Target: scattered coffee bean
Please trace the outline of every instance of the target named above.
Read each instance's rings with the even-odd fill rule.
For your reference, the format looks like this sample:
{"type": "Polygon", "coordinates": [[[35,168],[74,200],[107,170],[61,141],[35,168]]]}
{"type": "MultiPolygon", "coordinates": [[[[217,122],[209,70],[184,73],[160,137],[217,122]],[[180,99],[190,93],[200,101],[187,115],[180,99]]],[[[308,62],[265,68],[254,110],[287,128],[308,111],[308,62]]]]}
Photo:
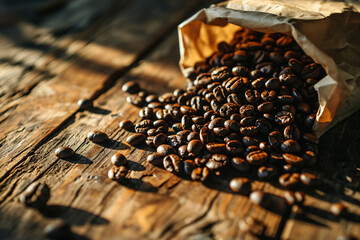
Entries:
{"type": "Polygon", "coordinates": [[[136,146],[140,145],[144,143],[146,138],[146,135],[142,133],[136,133],[131,135],[127,138],[126,142],[127,141],[131,146],[136,146]]]}
{"type": "Polygon", "coordinates": [[[38,182],[33,182],[35,183],[30,184],[20,196],[19,199],[22,203],[29,207],[35,208],[41,210],[45,207],[50,197],[50,189],[47,184],[38,182]]]}
{"type": "Polygon", "coordinates": [[[93,107],[93,101],[89,99],[80,99],[77,103],[80,108],[83,109],[89,109],[93,107]]]}
{"type": "Polygon", "coordinates": [[[123,129],[127,131],[133,131],[134,125],[132,121],[128,120],[122,120],[119,124],[119,126],[122,130],[123,129]]]}
{"type": "Polygon", "coordinates": [[[160,154],[164,155],[165,156],[172,154],[176,154],[177,152],[171,145],[165,144],[163,144],[157,147],[157,153],[160,154]]]}
{"type": "Polygon", "coordinates": [[[117,167],[115,166],[111,168],[108,172],[108,178],[109,178],[113,180],[120,180],[124,178],[125,178],[126,175],[128,171],[126,167],[124,166],[117,167]]]}
{"type": "Polygon", "coordinates": [[[279,177],[279,182],[281,186],[287,188],[292,188],[299,184],[300,179],[300,175],[297,173],[285,173],[279,177]]]}
{"type": "Polygon", "coordinates": [[[125,156],[124,155],[120,153],[118,153],[114,154],[111,158],[111,162],[114,166],[118,167],[123,166],[127,164],[127,160],[125,156]]]}
{"type": "Polygon", "coordinates": [[[108,137],[106,133],[99,131],[91,131],[93,132],[89,132],[87,136],[88,140],[89,140],[95,143],[103,143],[107,141],[108,139],[108,137]]]}
{"type": "Polygon", "coordinates": [[[133,81],[130,81],[126,83],[122,86],[122,91],[125,92],[132,94],[138,93],[140,91],[140,87],[138,83],[133,81]]]}
{"type": "Polygon", "coordinates": [[[150,163],[156,166],[163,166],[163,161],[164,155],[162,154],[160,154],[156,152],[154,153],[153,153],[149,155],[148,154],[147,161],[150,163]]]}
{"type": "Polygon", "coordinates": [[[230,181],[229,185],[232,191],[238,193],[245,194],[243,195],[248,195],[251,191],[251,184],[247,178],[237,177],[235,178],[234,178],[230,181]]]}
{"type": "Polygon", "coordinates": [[[303,172],[302,174],[301,172],[300,178],[301,182],[305,185],[310,186],[316,186],[320,185],[321,181],[320,179],[313,174],[307,172],[303,172]]]}
{"type": "Polygon", "coordinates": [[[73,149],[72,149],[68,147],[60,147],[56,149],[55,152],[56,157],[60,158],[61,159],[65,159],[73,156],[74,154],[74,153],[73,149]]]}

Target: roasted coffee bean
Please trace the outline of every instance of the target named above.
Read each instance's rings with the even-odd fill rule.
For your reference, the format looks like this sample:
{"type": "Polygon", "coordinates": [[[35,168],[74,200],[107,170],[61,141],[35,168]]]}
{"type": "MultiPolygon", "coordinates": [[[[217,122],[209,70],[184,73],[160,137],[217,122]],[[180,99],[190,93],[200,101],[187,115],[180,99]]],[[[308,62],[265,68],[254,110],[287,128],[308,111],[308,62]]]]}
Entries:
{"type": "Polygon", "coordinates": [[[211,72],[211,76],[214,81],[221,82],[225,80],[229,77],[231,76],[231,72],[229,68],[225,66],[221,67],[220,67],[211,72]]]}
{"type": "Polygon", "coordinates": [[[154,136],[158,134],[156,130],[157,129],[152,128],[148,130],[147,129],[146,135],[149,136],[154,136]]]}
{"type": "Polygon", "coordinates": [[[203,148],[203,143],[199,140],[192,140],[188,143],[187,147],[187,151],[194,156],[198,156],[201,151],[203,148]]]}
{"type": "Polygon", "coordinates": [[[260,179],[269,179],[275,177],[278,173],[278,169],[274,166],[270,164],[266,164],[268,165],[260,166],[258,169],[257,174],[260,179]]]}
{"type": "Polygon", "coordinates": [[[299,73],[302,71],[303,67],[303,63],[297,59],[295,58],[291,58],[288,63],[288,65],[294,72],[299,73]]]}
{"type": "Polygon", "coordinates": [[[127,96],[126,99],[127,102],[132,104],[138,107],[142,107],[143,106],[145,102],[144,98],[143,98],[138,95],[129,95],[131,96],[127,96]]]}
{"type": "Polygon", "coordinates": [[[141,121],[140,122],[135,124],[135,129],[140,128],[148,128],[153,127],[153,123],[152,121],[148,119],[145,119],[141,121]]]}
{"type": "Polygon", "coordinates": [[[312,151],[307,151],[303,154],[303,158],[304,160],[306,165],[309,166],[313,166],[315,165],[317,161],[317,157],[315,153],[312,151]]]}
{"type": "Polygon", "coordinates": [[[87,136],[88,140],[89,140],[95,143],[102,143],[107,141],[108,139],[108,137],[106,133],[99,131],[91,131],[93,132],[89,132],[87,136]]]}
{"type": "Polygon", "coordinates": [[[274,131],[270,133],[268,137],[268,141],[270,145],[273,149],[277,149],[280,148],[281,145],[284,140],[283,135],[278,131],[274,131]]]}
{"type": "Polygon", "coordinates": [[[247,80],[243,80],[242,77],[237,77],[237,76],[228,80],[225,85],[225,89],[230,93],[234,93],[239,91],[244,85],[244,82],[247,82],[247,80]]]}
{"type": "Polygon", "coordinates": [[[241,106],[241,97],[240,95],[235,93],[232,93],[228,95],[226,100],[227,100],[228,103],[231,103],[238,107],[241,106]]]}
{"type": "Polygon", "coordinates": [[[266,162],[268,158],[268,154],[265,152],[261,150],[255,150],[257,151],[253,151],[247,154],[246,159],[249,163],[249,164],[257,166],[261,165],[266,162]]]}
{"type": "Polygon", "coordinates": [[[44,209],[50,197],[50,189],[47,184],[38,182],[34,182],[28,186],[23,193],[20,194],[19,198],[20,202],[24,204],[29,207],[35,208],[40,210],[44,209]]]}
{"type": "Polygon", "coordinates": [[[226,143],[226,149],[228,153],[234,156],[238,156],[242,154],[244,152],[244,148],[242,143],[240,141],[236,140],[231,140],[226,143]]]}
{"type": "Polygon", "coordinates": [[[264,207],[267,207],[271,204],[270,199],[264,192],[260,191],[254,191],[250,193],[249,198],[252,202],[258,205],[260,205],[264,207]]]}
{"type": "Polygon", "coordinates": [[[157,147],[166,142],[167,138],[167,135],[163,133],[160,133],[156,135],[153,140],[153,144],[156,148],[157,147]]]}
{"type": "Polygon", "coordinates": [[[236,177],[231,180],[229,184],[230,189],[234,192],[246,195],[250,194],[251,190],[251,184],[249,180],[249,179],[241,177],[236,177]]]}
{"type": "Polygon", "coordinates": [[[316,63],[312,63],[307,65],[301,70],[301,74],[304,79],[311,78],[318,78],[321,74],[322,70],[321,65],[320,65],[316,63]]]}
{"type": "Polygon", "coordinates": [[[203,144],[206,144],[210,142],[214,141],[215,137],[215,135],[213,131],[207,127],[203,127],[200,131],[199,135],[200,139],[203,144]]]}
{"type": "Polygon", "coordinates": [[[268,153],[272,152],[272,149],[270,145],[266,142],[260,142],[259,144],[259,148],[264,151],[268,153]]]}
{"type": "Polygon", "coordinates": [[[242,105],[239,110],[240,115],[243,117],[251,116],[255,114],[255,110],[256,111],[254,106],[252,105],[242,105]]]}
{"type": "Polygon", "coordinates": [[[225,143],[230,142],[228,141],[234,140],[241,141],[241,139],[239,135],[234,133],[230,133],[229,135],[225,136],[223,140],[224,140],[225,143]]]}
{"type": "Polygon", "coordinates": [[[224,137],[228,135],[229,133],[230,135],[230,131],[227,129],[223,127],[215,127],[214,129],[213,127],[213,132],[214,132],[216,136],[224,138],[222,137],[224,137]]]}
{"type": "Polygon", "coordinates": [[[274,104],[271,102],[265,102],[263,103],[259,105],[258,105],[257,109],[259,112],[266,113],[272,112],[274,108],[274,104]]]}
{"type": "Polygon", "coordinates": [[[302,174],[301,172],[300,178],[301,182],[305,185],[310,186],[319,186],[321,182],[321,180],[313,174],[308,172],[303,172],[302,174]]]}
{"type": "Polygon", "coordinates": [[[163,108],[164,107],[164,103],[156,102],[151,102],[153,103],[149,103],[148,106],[149,108],[154,109],[163,108]]]}
{"type": "Polygon", "coordinates": [[[157,147],[157,153],[161,154],[165,156],[172,154],[176,154],[177,151],[171,146],[167,144],[163,144],[157,147]]]}
{"type": "Polygon", "coordinates": [[[255,124],[256,118],[255,116],[246,116],[248,117],[243,117],[240,121],[240,125],[243,126],[250,126],[255,124]]]}
{"type": "Polygon", "coordinates": [[[307,142],[311,143],[312,144],[318,144],[318,139],[314,134],[310,133],[304,133],[303,135],[303,139],[307,142]]]}
{"type": "Polygon", "coordinates": [[[284,135],[285,139],[289,139],[298,140],[300,139],[300,135],[301,135],[299,128],[294,125],[290,125],[284,128],[284,135]]]}
{"type": "Polygon", "coordinates": [[[60,147],[55,150],[55,156],[61,159],[65,159],[73,156],[75,153],[72,148],[66,147],[60,147]]]}
{"type": "Polygon", "coordinates": [[[316,118],[316,114],[310,114],[305,118],[304,122],[304,126],[305,130],[311,130],[314,122],[316,118]]]}
{"type": "Polygon", "coordinates": [[[214,88],[213,93],[217,101],[221,103],[226,101],[227,96],[227,92],[225,88],[221,86],[218,86],[214,88]]]}
{"type": "Polygon", "coordinates": [[[221,116],[225,117],[229,117],[233,114],[237,113],[238,112],[238,108],[236,104],[232,103],[225,103],[221,108],[220,106],[219,112],[221,116]]]}
{"type": "Polygon", "coordinates": [[[240,114],[233,114],[230,116],[230,120],[236,120],[234,121],[238,122],[242,119],[240,114]]]}
{"type": "Polygon", "coordinates": [[[132,131],[134,127],[133,122],[129,120],[122,120],[119,124],[119,126],[120,128],[125,130],[128,131],[132,131]]]}
{"type": "Polygon", "coordinates": [[[125,156],[124,155],[120,153],[118,153],[114,154],[111,158],[111,162],[114,166],[118,167],[123,166],[127,164],[127,160],[125,156]]]}
{"type": "Polygon", "coordinates": [[[345,211],[346,213],[346,208],[343,204],[339,203],[335,203],[333,204],[332,204],[330,208],[330,212],[335,216],[337,217],[340,216],[344,215],[345,211]]]}
{"type": "Polygon", "coordinates": [[[251,84],[252,88],[259,90],[263,89],[265,86],[266,79],[261,77],[262,78],[258,78],[252,81],[251,84]]]}
{"type": "Polygon", "coordinates": [[[189,130],[182,130],[184,131],[180,131],[176,133],[176,134],[184,139],[188,138],[186,137],[192,132],[189,130]]]}
{"type": "Polygon", "coordinates": [[[89,99],[80,99],[77,103],[80,108],[80,109],[84,109],[84,110],[88,109],[93,108],[93,101],[89,99]]]}
{"type": "Polygon", "coordinates": [[[122,86],[122,91],[125,92],[132,94],[138,93],[140,91],[140,87],[138,83],[133,81],[130,81],[126,83],[122,86]]]}
{"type": "Polygon", "coordinates": [[[198,167],[194,169],[193,170],[191,173],[191,179],[195,181],[199,181],[204,182],[206,181],[209,175],[209,169],[206,167],[198,167]]]}
{"type": "Polygon", "coordinates": [[[189,156],[189,152],[187,150],[187,145],[183,145],[179,147],[178,150],[178,154],[181,158],[185,159],[183,158],[188,158],[189,156]]]}
{"type": "Polygon", "coordinates": [[[281,37],[276,40],[276,45],[278,45],[280,47],[286,47],[292,44],[293,42],[293,38],[289,36],[284,35],[284,36],[281,37]]]}
{"type": "Polygon", "coordinates": [[[289,125],[293,123],[294,119],[294,115],[290,112],[285,111],[281,111],[275,115],[275,122],[279,125],[284,127],[289,125]]]}
{"type": "Polygon", "coordinates": [[[154,94],[151,94],[149,95],[145,98],[146,103],[147,102],[148,103],[157,102],[158,101],[158,97],[154,94]]]}
{"type": "Polygon", "coordinates": [[[211,108],[214,112],[218,113],[222,105],[217,99],[213,99],[210,104],[211,108]]]}
{"type": "Polygon", "coordinates": [[[304,201],[305,197],[305,194],[303,192],[295,191],[296,192],[290,191],[286,191],[284,197],[286,201],[290,206],[297,205],[302,205],[304,201]]]}
{"type": "Polygon", "coordinates": [[[216,170],[221,170],[223,168],[227,165],[228,157],[226,155],[220,154],[214,153],[216,154],[211,155],[211,158],[207,161],[206,166],[209,170],[218,171],[216,170]]]}
{"type": "Polygon", "coordinates": [[[172,173],[180,173],[182,170],[182,163],[181,159],[178,155],[174,154],[172,154],[165,156],[163,159],[163,165],[166,170],[172,173]]]}
{"type": "Polygon", "coordinates": [[[191,130],[194,132],[199,133],[200,131],[204,126],[205,125],[197,124],[192,124],[191,130]]]}
{"type": "Polygon", "coordinates": [[[168,137],[168,142],[172,147],[176,147],[177,148],[182,145],[183,145],[185,141],[186,140],[181,137],[182,136],[176,135],[171,135],[169,136],[168,137]]]}
{"type": "Polygon", "coordinates": [[[243,144],[247,147],[250,146],[259,146],[260,141],[259,139],[254,137],[244,136],[242,139],[243,144]]]}
{"type": "Polygon", "coordinates": [[[226,150],[226,144],[222,143],[211,142],[206,144],[206,148],[209,152],[214,153],[224,153],[226,150]]]}
{"type": "MultiPolygon", "coordinates": [[[[249,72],[250,71],[246,68],[242,66],[236,66],[232,68],[232,73],[234,76],[247,77],[249,72]]],[[[233,58],[236,62],[235,58],[239,59],[240,54],[242,53],[245,58],[247,58],[247,53],[244,51],[236,51],[233,58]],[[239,55],[236,55],[237,54],[239,55]]]]}
{"type": "Polygon", "coordinates": [[[260,97],[261,95],[261,99],[264,101],[269,102],[274,101],[274,100],[276,97],[276,92],[273,90],[268,90],[266,89],[262,91],[260,97]]]}
{"type": "MultiPolygon", "coordinates": [[[[261,99],[261,95],[259,91],[255,89],[250,89],[246,91],[244,95],[247,102],[250,103],[256,103],[260,101],[261,99]]],[[[241,111],[241,108],[240,109],[241,111]]],[[[240,113],[241,115],[241,112],[240,113]]]]}
{"type": "Polygon", "coordinates": [[[189,142],[193,140],[199,140],[200,138],[199,133],[195,132],[190,132],[187,136],[186,138],[182,138],[189,142]]]}
{"type": "Polygon", "coordinates": [[[304,164],[304,159],[301,157],[293,154],[287,153],[285,153],[282,155],[285,161],[290,164],[297,167],[301,167],[304,166],[305,162],[304,164]]]}
{"type": "MultiPolygon", "coordinates": [[[[233,60],[237,62],[246,62],[248,60],[248,56],[246,51],[242,50],[238,50],[234,52],[233,60]]],[[[233,74],[237,76],[247,75],[244,73],[242,73],[242,71],[237,69],[235,70],[234,71],[235,66],[232,71],[233,74]]]]}
{"type": "Polygon", "coordinates": [[[154,117],[155,115],[155,114],[153,109],[148,107],[146,107],[142,108],[139,112],[139,116],[142,118],[150,119],[154,117]]]}
{"type": "Polygon", "coordinates": [[[150,129],[147,127],[143,128],[136,128],[135,131],[136,133],[140,133],[147,134],[147,131],[150,129]]]}
{"type": "Polygon", "coordinates": [[[231,163],[232,167],[239,171],[243,173],[245,173],[249,172],[251,168],[248,162],[242,158],[238,157],[234,157],[231,159],[231,163]]]}
{"type": "Polygon", "coordinates": [[[180,110],[183,114],[188,115],[194,115],[196,112],[196,110],[188,106],[184,106],[184,105],[180,107],[180,110]]]}
{"type": "Polygon", "coordinates": [[[112,179],[113,180],[120,180],[124,178],[125,178],[126,175],[128,171],[128,169],[124,166],[117,167],[115,166],[111,168],[108,172],[108,178],[112,179]]]}
{"type": "Polygon", "coordinates": [[[195,163],[193,162],[195,161],[190,160],[186,160],[183,162],[184,174],[189,176],[193,173],[192,172],[196,167],[195,163]]]}
{"type": "Polygon", "coordinates": [[[284,58],[281,53],[277,52],[271,52],[269,55],[270,60],[276,64],[281,65],[284,63],[284,58]]]}
{"type": "Polygon", "coordinates": [[[174,132],[178,132],[184,129],[183,128],[183,127],[181,123],[175,123],[172,125],[172,130],[173,128],[174,132]]]}
{"type": "Polygon", "coordinates": [[[267,76],[271,76],[275,69],[274,64],[271,62],[265,62],[263,63],[258,64],[254,67],[258,70],[259,70],[262,75],[267,76]]]}
{"type": "Polygon", "coordinates": [[[255,136],[258,132],[258,127],[254,126],[248,126],[244,127],[241,127],[240,130],[241,134],[245,135],[246,136],[255,136]]]}
{"type": "Polygon", "coordinates": [[[76,235],[72,232],[69,224],[64,221],[60,219],[53,221],[46,226],[44,230],[44,236],[45,234],[46,238],[53,239],[59,239],[57,240],[64,239],[75,239],[75,237],[76,235]]]}
{"type": "Polygon", "coordinates": [[[140,145],[144,143],[146,138],[146,135],[142,133],[136,133],[131,135],[127,138],[126,142],[133,146],[135,146],[140,145]]]}
{"type": "Polygon", "coordinates": [[[292,188],[299,184],[300,178],[300,177],[299,173],[285,173],[279,177],[279,184],[283,187],[288,188],[292,188]]]}
{"type": "Polygon", "coordinates": [[[273,164],[277,166],[284,164],[284,160],[282,156],[282,153],[272,153],[270,154],[269,155],[269,163],[273,164]]]}
{"type": "Polygon", "coordinates": [[[148,154],[147,161],[150,163],[156,166],[161,166],[163,165],[163,161],[164,155],[156,152],[154,153],[153,153],[149,155],[148,154]]]}
{"type": "Polygon", "coordinates": [[[285,153],[299,153],[301,151],[301,147],[299,143],[295,140],[290,139],[285,141],[281,144],[281,150],[285,153]]]}
{"type": "MultiPolygon", "coordinates": [[[[280,74],[279,79],[282,84],[289,87],[294,87],[299,82],[300,82],[298,78],[293,74],[289,73],[282,73],[284,74],[280,74]]],[[[286,93],[282,92],[280,93],[283,94],[290,94],[290,92],[287,88],[288,91],[286,93]]]]}

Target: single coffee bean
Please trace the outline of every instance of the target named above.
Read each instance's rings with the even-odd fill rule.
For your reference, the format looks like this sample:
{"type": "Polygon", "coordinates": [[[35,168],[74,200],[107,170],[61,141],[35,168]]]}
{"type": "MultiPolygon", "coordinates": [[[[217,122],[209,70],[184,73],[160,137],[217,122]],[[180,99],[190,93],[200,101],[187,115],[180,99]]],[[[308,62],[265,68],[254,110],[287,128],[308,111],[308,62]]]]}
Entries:
{"type": "Polygon", "coordinates": [[[303,172],[302,174],[301,172],[300,178],[301,182],[305,185],[310,186],[319,186],[321,182],[321,180],[313,174],[312,174],[308,172],[303,172]]]}
{"type": "Polygon", "coordinates": [[[260,142],[259,144],[259,148],[264,151],[268,153],[272,152],[272,148],[271,148],[270,144],[269,144],[265,142],[260,142]]]}
{"type": "Polygon", "coordinates": [[[126,175],[128,171],[128,169],[124,166],[117,167],[115,166],[110,169],[109,168],[108,174],[108,178],[112,179],[113,180],[120,180],[124,178],[125,178],[126,175]]]}
{"type": "Polygon", "coordinates": [[[301,135],[300,130],[299,128],[294,125],[289,125],[284,128],[284,135],[285,139],[288,139],[299,140],[301,135]]]}
{"type": "Polygon", "coordinates": [[[214,129],[213,127],[213,132],[214,132],[216,136],[220,137],[224,137],[230,134],[230,131],[227,129],[223,127],[215,127],[214,129]]]}
{"type": "Polygon", "coordinates": [[[199,181],[204,182],[206,181],[209,175],[209,169],[206,167],[198,167],[194,169],[193,170],[191,173],[191,179],[195,181],[199,181]]]}
{"type": "Polygon", "coordinates": [[[225,128],[232,132],[237,133],[239,133],[240,129],[240,125],[241,126],[239,122],[235,120],[226,120],[224,123],[225,128]]]}
{"type": "Polygon", "coordinates": [[[246,91],[244,95],[247,102],[250,103],[256,103],[260,101],[261,101],[261,95],[259,91],[260,90],[253,89],[255,90],[251,89],[250,89],[246,91]]]}
{"type": "Polygon", "coordinates": [[[170,155],[165,156],[163,160],[163,165],[166,170],[170,172],[180,173],[182,170],[182,163],[181,159],[178,155],[174,154],[170,154],[170,155]]]}
{"type": "Polygon", "coordinates": [[[265,87],[270,90],[277,90],[281,85],[279,78],[275,77],[274,77],[272,78],[271,78],[265,82],[265,87]]]}
{"type": "Polygon", "coordinates": [[[165,156],[172,154],[176,154],[177,152],[174,147],[170,146],[172,145],[165,144],[163,144],[157,147],[157,153],[158,153],[165,156]]]}
{"type": "Polygon", "coordinates": [[[251,184],[249,180],[249,179],[241,177],[236,177],[231,180],[229,184],[230,188],[233,192],[240,193],[246,195],[248,195],[251,191],[251,184]]]}
{"type": "Polygon", "coordinates": [[[184,173],[185,175],[190,176],[192,172],[196,167],[196,166],[193,160],[185,160],[183,163],[184,173]]]}
{"type": "Polygon", "coordinates": [[[208,127],[203,127],[200,131],[199,135],[200,139],[203,144],[206,144],[213,141],[215,137],[215,135],[213,131],[208,127]]]}
{"type": "Polygon", "coordinates": [[[300,178],[300,177],[299,173],[285,173],[279,177],[279,184],[283,187],[288,188],[292,188],[299,184],[300,178]]]}
{"type": "Polygon", "coordinates": [[[277,149],[280,148],[281,145],[284,140],[283,135],[278,131],[274,131],[270,133],[268,137],[268,141],[270,145],[273,149],[277,149]]]}
{"type": "Polygon", "coordinates": [[[259,105],[258,105],[257,109],[259,112],[266,113],[272,112],[274,108],[274,104],[271,102],[265,102],[263,103],[259,105]]]}
{"type": "Polygon", "coordinates": [[[293,154],[287,153],[285,153],[282,155],[285,161],[290,164],[297,167],[301,167],[304,166],[305,163],[303,158],[299,156],[293,154]]]}
{"type": "Polygon", "coordinates": [[[250,126],[255,124],[256,118],[255,116],[249,116],[242,118],[240,121],[240,125],[243,126],[250,126]]]}
{"type": "Polygon", "coordinates": [[[211,170],[215,171],[220,170],[226,166],[227,165],[228,157],[226,155],[220,154],[213,154],[206,164],[206,167],[210,170],[211,170]]]}
{"type": "Polygon", "coordinates": [[[240,141],[236,140],[231,140],[226,143],[226,148],[227,152],[233,156],[237,156],[241,155],[244,151],[244,149],[243,145],[240,141]]]}
{"type": "Polygon", "coordinates": [[[81,110],[82,109],[89,109],[93,107],[93,101],[89,99],[80,99],[77,103],[81,110]]]}
{"type": "Polygon", "coordinates": [[[248,126],[244,127],[241,127],[240,130],[241,134],[245,135],[246,136],[255,136],[258,132],[258,127],[254,126],[248,126]]]}
{"type": "Polygon", "coordinates": [[[249,164],[253,165],[258,166],[266,162],[268,158],[268,154],[265,152],[261,150],[255,150],[257,151],[253,151],[248,154],[247,153],[246,159],[249,163],[249,164]]]}
{"type": "Polygon", "coordinates": [[[258,169],[257,174],[260,179],[269,179],[275,177],[278,173],[278,171],[276,167],[270,164],[266,164],[268,165],[260,166],[258,169]]]}
{"type": "Polygon", "coordinates": [[[239,171],[243,173],[245,173],[249,172],[251,168],[248,162],[242,158],[238,157],[234,157],[231,159],[231,163],[232,167],[239,171]]]}
{"type": "Polygon", "coordinates": [[[186,140],[189,142],[193,140],[199,140],[200,138],[199,133],[192,131],[194,132],[190,132],[187,137],[186,140]]]}
{"type": "Polygon", "coordinates": [[[294,119],[294,115],[290,112],[285,111],[281,111],[275,115],[275,122],[279,125],[284,127],[289,125],[293,123],[294,119]]]}
{"type": "Polygon", "coordinates": [[[241,118],[242,119],[240,114],[233,114],[230,116],[230,120],[235,120],[236,122],[240,122],[241,118]]]}
{"type": "Polygon", "coordinates": [[[75,154],[73,150],[74,149],[72,149],[68,147],[60,147],[56,149],[55,152],[56,157],[57,157],[61,159],[65,159],[71,157],[75,154]]]}
{"type": "Polygon", "coordinates": [[[313,166],[315,165],[317,161],[317,157],[315,153],[312,151],[307,151],[303,154],[303,158],[304,160],[306,165],[309,166],[313,166]]]}
{"type": "Polygon", "coordinates": [[[149,155],[148,154],[147,161],[150,163],[156,166],[161,166],[163,165],[163,161],[164,155],[156,152],[154,153],[153,153],[149,155]]]}
{"type": "Polygon", "coordinates": [[[157,147],[166,142],[167,138],[167,135],[163,133],[160,133],[156,135],[153,139],[153,146],[157,147]]]}
{"type": "Polygon", "coordinates": [[[226,144],[222,143],[211,142],[206,144],[206,148],[209,152],[214,153],[224,153],[226,150],[226,144]]]}
{"type": "Polygon", "coordinates": [[[225,80],[229,77],[231,76],[231,72],[229,68],[227,66],[223,66],[216,69],[211,72],[211,76],[214,81],[218,81],[221,82],[225,80]]]}
{"type": "Polygon", "coordinates": [[[268,207],[270,204],[271,203],[269,198],[268,198],[264,192],[260,191],[255,191],[250,193],[249,198],[252,202],[258,205],[260,205],[264,207],[268,207]]]}
{"type": "Polygon", "coordinates": [[[242,102],[241,97],[240,95],[235,93],[232,93],[228,95],[226,101],[227,99],[228,104],[229,103],[235,104],[235,106],[240,107],[242,102]]]}
{"type": "Polygon", "coordinates": [[[301,147],[299,143],[295,140],[290,139],[285,141],[281,144],[281,150],[285,153],[299,153],[301,151],[301,147]]]}
{"type": "Polygon", "coordinates": [[[239,112],[242,117],[245,117],[254,115],[256,110],[255,111],[255,107],[252,105],[244,105],[240,107],[239,112]]]}
{"type": "Polygon", "coordinates": [[[146,138],[146,135],[142,133],[136,133],[131,135],[127,138],[126,142],[127,141],[131,146],[136,146],[140,145],[144,143],[146,138]]]}
{"type": "Polygon", "coordinates": [[[128,131],[132,131],[134,127],[133,122],[129,120],[122,120],[119,124],[119,126],[120,128],[125,130],[128,131]]]}
{"type": "Polygon", "coordinates": [[[178,155],[182,158],[184,159],[185,157],[185,159],[189,157],[189,152],[187,150],[187,145],[183,145],[179,147],[178,150],[178,155]]]}
{"type": "Polygon", "coordinates": [[[147,119],[150,119],[154,117],[155,115],[154,111],[153,109],[148,107],[143,107],[145,108],[140,109],[139,113],[139,117],[147,119]]]}
{"type": "Polygon", "coordinates": [[[163,127],[167,129],[168,127],[168,123],[166,121],[162,120],[157,120],[153,122],[153,126],[156,128],[163,127]]]}
{"type": "Polygon", "coordinates": [[[133,81],[130,81],[126,83],[122,86],[122,91],[125,92],[132,94],[138,93],[140,91],[140,87],[138,83],[133,81]]]}
{"type": "Polygon", "coordinates": [[[343,204],[339,203],[336,203],[332,204],[330,208],[330,212],[335,216],[337,216],[335,217],[341,216],[346,212],[346,208],[343,204]]]}
{"type": "Polygon", "coordinates": [[[233,114],[237,113],[239,110],[238,106],[236,104],[232,103],[225,103],[224,105],[220,107],[219,112],[221,116],[225,117],[229,117],[233,114]]]}
{"type": "Polygon", "coordinates": [[[124,155],[120,153],[118,153],[114,154],[111,158],[111,163],[117,167],[123,166],[127,164],[127,160],[125,156],[124,155]]]}
{"type": "Polygon", "coordinates": [[[87,136],[88,140],[89,140],[95,143],[102,143],[107,141],[108,139],[108,137],[106,133],[99,131],[91,131],[93,132],[89,132],[87,136]]]}
{"type": "Polygon", "coordinates": [[[297,205],[302,205],[304,201],[305,197],[304,193],[303,192],[295,191],[296,192],[290,191],[286,191],[284,197],[286,201],[290,206],[297,205]]]}
{"type": "Polygon", "coordinates": [[[194,156],[200,155],[199,154],[203,148],[203,145],[201,141],[199,140],[192,140],[188,143],[187,150],[187,151],[193,155],[194,156]]]}
{"type": "Polygon", "coordinates": [[[29,207],[35,208],[40,210],[44,209],[50,197],[50,189],[47,184],[38,182],[34,182],[28,186],[24,192],[20,194],[19,198],[20,202],[24,204],[29,207]]]}

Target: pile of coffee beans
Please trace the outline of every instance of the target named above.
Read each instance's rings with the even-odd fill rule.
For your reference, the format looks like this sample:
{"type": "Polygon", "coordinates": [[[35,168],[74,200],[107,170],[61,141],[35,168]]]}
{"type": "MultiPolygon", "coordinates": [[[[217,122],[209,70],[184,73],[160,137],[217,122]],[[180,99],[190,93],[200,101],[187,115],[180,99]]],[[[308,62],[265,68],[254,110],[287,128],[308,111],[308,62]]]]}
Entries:
{"type": "MultiPolygon", "coordinates": [[[[313,86],[326,75],[324,69],[305,54],[291,36],[278,33],[265,34],[241,28],[230,43],[222,42],[218,44],[218,50],[202,62],[196,63],[189,77],[189,83],[186,90],[177,89],[173,92],[157,96],[146,92],[135,82],[127,82],[121,89],[129,94],[127,101],[141,108],[139,115],[141,120],[135,124],[126,119],[119,124],[124,130],[137,132],[127,138],[127,142],[133,146],[144,144],[156,149],[156,152],[148,156],[148,161],[173,173],[187,175],[193,180],[206,181],[208,177],[222,175],[231,168],[239,172],[239,177],[244,173],[255,172],[260,179],[278,178],[279,185],[289,189],[293,188],[302,182],[306,185],[317,184],[320,180],[310,173],[302,173],[302,168],[315,165],[317,158],[317,137],[313,134],[312,129],[318,107],[317,94],[313,86]]],[[[237,178],[230,182],[230,187],[234,192],[250,193],[248,180],[242,178],[237,178]]]]}

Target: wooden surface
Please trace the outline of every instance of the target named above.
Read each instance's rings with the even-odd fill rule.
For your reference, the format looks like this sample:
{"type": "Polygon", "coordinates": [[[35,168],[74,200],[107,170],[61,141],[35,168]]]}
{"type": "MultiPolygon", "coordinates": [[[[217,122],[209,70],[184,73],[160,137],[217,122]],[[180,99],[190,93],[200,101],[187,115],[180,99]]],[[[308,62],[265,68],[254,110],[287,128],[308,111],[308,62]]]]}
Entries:
{"type": "Polygon", "coordinates": [[[321,138],[320,149],[321,160],[314,171],[326,179],[328,187],[316,190],[302,189],[307,195],[303,211],[299,213],[296,209],[288,207],[282,198],[284,191],[276,183],[253,180],[253,189],[261,189],[268,193],[277,204],[265,209],[250,202],[248,197],[231,193],[228,187],[228,179],[221,179],[206,185],[180,178],[145,162],[149,151],[145,146],[139,150],[124,143],[128,133],[118,128],[118,123],[124,119],[138,120],[138,110],[125,101],[126,95],[121,90],[122,83],[131,80],[138,81],[143,88],[158,94],[187,86],[178,68],[179,55],[176,25],[201,8],[209,6],[211,2],[203,0],[160,0],[102,1],[98,0],[76,1],[55,1],[40,1],[26,5],[6,5],[1,8],[7,11],[0,19],[0,239],[44,239],[43,228],[58,217],[69,223],[79,239],[255,239],[259,237],[240,231],[239,223],[247,216],[251,216],[265,224],[264,234],[259,238],[304,239],[335,239],[339,235],[350,234],[360,238],[359,179],[360,112],[355,114],[328,132],[321,138]],[[26,208],[17,201],[18,196],[30,184],[37,180],[47,183],[51,189],[48,211],[44,214],[32,209],[26,208]],[[110,164],[109,158],[118,150],[130,159],[130,170],[125,181],[120,183],[112,181],[106,177],[110,164]],[[112,139],[107,145],[97,145],[86,140],[87,133],[95,129],[105,131],[112,139]],[[330,203],[342,201],[349,209],[349,214],[342,218],[333,218],[329,212],[330,203]],[[68,161],[57,159],[53,151],[60,146],[67,146],[76,150],[76,156],[68,161]],[[96,108],[92,111],[79,111],[76,101],[81,98],[92,98],[96,108]]]}

